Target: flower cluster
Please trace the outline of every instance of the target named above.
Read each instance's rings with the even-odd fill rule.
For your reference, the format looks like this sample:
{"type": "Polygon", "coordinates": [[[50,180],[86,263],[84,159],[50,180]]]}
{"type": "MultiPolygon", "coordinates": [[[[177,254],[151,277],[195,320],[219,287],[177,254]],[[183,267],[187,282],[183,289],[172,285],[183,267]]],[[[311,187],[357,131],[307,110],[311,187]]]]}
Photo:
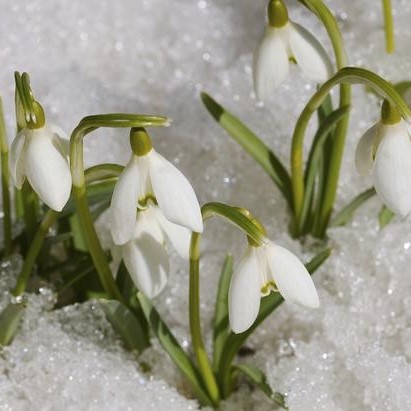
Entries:
{"type": "Polygon", "coordinates": [[[183,258],[188,259],[191,231],[202,232],[203,225],[199,203],[192,187],[184,175],[173,165],[153,149],[150,138],[144,129],[131,129],[130,138],[133,153],[130,160],[118,180],[113,193],[110,209],[110,222],[111,234],[115,244],[121,245],[122,258],[130,274],[138,289],[151,298],[157,296],[163,289],[166,284],[169,269],[168,254],[165,247],[166,236],[177,251],[183,258]]]}

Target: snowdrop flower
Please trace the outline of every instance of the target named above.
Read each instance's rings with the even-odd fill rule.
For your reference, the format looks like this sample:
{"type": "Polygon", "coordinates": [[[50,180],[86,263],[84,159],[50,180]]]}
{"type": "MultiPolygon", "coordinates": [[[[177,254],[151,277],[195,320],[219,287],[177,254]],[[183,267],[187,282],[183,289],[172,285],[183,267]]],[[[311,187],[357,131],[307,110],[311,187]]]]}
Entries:
{"type": "Polygon", "coordinates": [[[26,177],[31,186],[45,204],[52,209],[56,211],[61,211],[69,199],[71,190],[72,183],[70,169],[68,161],[68,147],[69,141],[59,136],[60,130],[45,123],[43,111],[38,103],[36,108],[41,110],[37,117],[36,128],[23,128],[12,142],[10,152],[10,162],[11,176],[14,184],[20,191],[26,177]]]}
{"type": "Polygon", "coordinates": [[[191,236],[191,231],[185,227],[172,223],[166,219],[158,207],[150,204],[146,209],[137,211],[137,222],[135,226],[135,231],[133,239],[121,246],[123,261],[136,287],[148,297],[153,298],[160,294],[167,282],[169,270],[169,259],[167,249],[165,245],[166,237],[180,256],[188,260],[189,256],[189,248],[191,236]]]}
{"type": "Polygon", "coordinates": [[[373,176],[373,184],[378,195],[387,207],[404,218],[411,210],[411,136],[406,123],[401,117],[397,109],[390,105],[389,101],[384,101],[382,108],[382,113],[381,120],[368,129],[361,138],[357,146],[355,158],[356,169],[362,176],[372,172],[373,176]]]}
{"type": "Polygon", "coordinates": [[[290,62],[298,64],[303,72],[308,78],[317,82],[322,83],[328,79],[332,72],[332,65],[326,52],[317,39],[309,32],[301,26],[289,20],[287,10],[282,0],[270,0],[268,7],[269,22],[264,35],[253,56],[253,72],[254,88],[258,99],[263,100],[267,98],[272,89],[280,85],[287,75],[289,70],[290,62]]]}
{"type": "MultiPolygon", "coordinates": [[[[192,231],[202,232],[203,224],[200,207],[194,191],[187,179],[178,169],[153,149],[150,138],[143,128],[133,128],[130,133],[130,140],[133,152],[131,159],[120,176],[114,190],[110,208],[110,226],[112,238],[115,244],[121,246],[121,255],[128,270],[137,288],[150,298],[156,297],[163,289],[166,284],[169,270],[169,259],[165,243],[166,237],[181,257],[188,259],[191,236],[192,231]]],[[[118,254],[118,246],[114,252],[118,254]]]]}
{"type": "Polygon", "coordinates": [[[159,209],[166,220],[197,232],[202,232],[203,225],[200,207],[194,191],[187,179],[177,168],[153,149],[150,138],[144,129],[135,128],[130,131],[130,140],[133,151],[132,157],[119,178],[114,190],[110,206],[111,214],[110,226],[113,239],[116,244],[124,244],[134,238],[137,213],[137,208],[144,209],[150,201],[158,205],[159,209]]]}
{"type": "Polygon", "coordinates": [[[311,277],[305,267],[294,254],[286,249],[268,240],[260,246],[249,244],[245,253],[234,270],[229,289],[229,319],[231,328],[234,333],[242,333],[252,326],[259,313],[261,297],[267,295],[272,291],[279,291],[286,301],[292,301],[310,308],[318,308],[319,302],[317,292],[311,277]]]}

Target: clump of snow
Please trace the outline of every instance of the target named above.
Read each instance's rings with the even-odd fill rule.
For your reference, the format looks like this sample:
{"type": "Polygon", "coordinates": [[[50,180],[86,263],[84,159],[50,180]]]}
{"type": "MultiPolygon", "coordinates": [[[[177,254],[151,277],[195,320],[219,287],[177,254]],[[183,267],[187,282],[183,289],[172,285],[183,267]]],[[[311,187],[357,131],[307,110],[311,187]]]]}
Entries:
{"type": "MultiPolygon", "coordinates": [[[[266,0],[176,0],[170,3],[159,0],[127,0],[115,3],[106,0],[70,1],[70,5],[50,0],[24,0],[17,2],[0,0],[4,17],[0,30],[0,55],[3,69],[0,81],[10,139],[14,131],[13,94],[13,70],[29,71],[35,93],[46,109],[49,120],[70,131],[84,115],[108,112],[132,112],[165,114],[174,119],[171,128],[152,131],[156,149],[175,163],[191,179],[202,202],[218,200],[247,207],[266,224],[271,238],[309,260],[310,248],[288,238],[286,205],[266,175],[213,121],[200,103],[199,90],[205,90],[242,119],[288,163],[292,125],[315,87],[295,70],[264,105],[256,101],[251,84],[251,55],[264,28],[266,0]]],[[[361,210],[351,225],[330,231],[333,255],[315,277],[322,305],[316,312],[284,304],[247,343],[256,353],[241,360],[260,364],[274,390],[285,392],[291,410],[401,410],[410,409],[411,357],[411,223],[396,221],[380,232],[375,218],[382,204],[375,198],[361,210]]],[[[134,355],[126,352],[94,302],[53,311],[54,294],[43,287],[38,295],[28,296],[28,311],[22,328],[12,345],[0,355],[0,410],[53,409],[138,409],[198,409],[196,401],[184,399],[184,382],[156,343],[139,359],[152,365],[151,371],[144,373],[134,355]]],[[[406,79],[411,71],[409,45],[411,41],[411,3],[407,0],[393,1],[397,38],[397,53],[385,56],[381,2],[332,0],[326,2],[335,11],[346,41],[350,64],[368,67],[394,82],[406,79]]],[[[211,221],[206,223],[201,268],[203,321],[206,334],[210,335],[210,323],[220,267],[227,251],[240,256],[244,241],[233,228],[211,221]]],[[[339,188],[338,209],[372,182],[355,174],[354,151],[360,135],[379,117],[379,101],[359,86],[353,92],[352,114],[339,188]]],[[[174,254],[169,286],[155,303],[184,347],[190,349],[187,321],[188,266],[174,254]]],[[[101,130],[86,139],[86,160],[89,165],[104,161],[125,163],[130,155],[126,130],[101,130]]],[[[264,410],[273,408],[262,394],[244,387],[223,405],[225,410],[264,410]]],[[[324,28],[298,2],[289,0],[291,18],[313,31],[331,52],[324,28]]],[[[16,259],[2,263],[0,279],[0,309],[10,297],[2,292],[12,287],[22,260],[16,259]]]]}

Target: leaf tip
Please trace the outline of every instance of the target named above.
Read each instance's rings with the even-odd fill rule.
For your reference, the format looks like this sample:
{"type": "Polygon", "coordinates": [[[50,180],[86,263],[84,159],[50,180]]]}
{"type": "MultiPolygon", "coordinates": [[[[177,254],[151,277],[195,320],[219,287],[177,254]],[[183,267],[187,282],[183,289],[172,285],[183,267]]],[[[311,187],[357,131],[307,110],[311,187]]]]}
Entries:
{"type": "Polygon", "coordinates": [[[219,122],[220,119],[224,111],[223,107],[216,102],[211,96],[204,92],[201,92],[201,99],[203,103],[207,109],[216,121],[219,122]]]}

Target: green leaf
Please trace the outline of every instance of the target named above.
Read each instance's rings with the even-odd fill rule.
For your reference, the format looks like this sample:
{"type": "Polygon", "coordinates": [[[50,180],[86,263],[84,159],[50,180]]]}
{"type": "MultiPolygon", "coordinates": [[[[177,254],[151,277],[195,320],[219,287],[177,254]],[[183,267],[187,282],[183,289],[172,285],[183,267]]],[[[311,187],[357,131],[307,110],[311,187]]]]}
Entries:
{"type": "Polygon", "coordinates": [[[179,369],[187,378],[196,392],[199,399],[203,405],[212,405],[212,402],[203,387],[201,377],[197,369],[192,361],[181,347],[174,336],[171,332],[149,300],[149,299],[139,292],[138,297],[145,316],[153,332],[159,340],[162,346],[179,369]]]}
{"type": "Polygon", "coordinates": [[[212,116],[231,137],[242,146],[244,150],[254,158],[266,172],[277,186],[290,206],[292,201],[291,192],[291,183],[289,175],[287,171],[273,151],[236,117],[226,110],[206,93],[201,93],[201,99],[207,109],[212,116]]]}
{"type": "Polygon", "coordinates": [[[213,339],[214,343],[213,360],[213,366],[214,370],[217,370],[225,340],[229,333],[228,310],[228,294],[230,282],[233,270],[233,257],[229,254],[225,259],[220,278],[215,305],[215,310],[213,322],[213,339]]]}
{"type": "Polygon", "coordinates": [[[383,206],[380,211],[378,215],[379,225],[380,225],[380,229],[382,229],[387,225],[389,224],[391,220],[395,217],[395,213],[392,212],[388,207],[384,206],[383,206]]]}
{"type": "Polygon", "coordinates": [[[334,216],[329,225],[334,227],[344,225],[351,219],[358,208],[362,205],[369,199],[375,195],[376,193],[374,188],[370,188],[356,196],[352,201],[339,212],[334,216]]]}
{"type": "Polygon", "coordinates": [[[85,180],[87,184],[95,183],[99,181],[111,179],[117,179],[118,177],[124,169],[124,166],[119,165],[110,163],[106,163],[102,164],[99,164],[95,166],[90,167],[85,170],[85,180]]]}
{"type": "MultiPolygon", "coordinates": [[[[313,144],[310,151],[307,163],[305,175],[305,193],[301,218],[300,222],[300,232],[305,225],[314,191],[315,182],[315,178],[319,168],[320,162],[320,157],[324,154],[323,147],[326,141],[332,134],[330,133],[336,125],[347,113],[350,107],[348,106],[344,106],[330,113],[322,122],[314,138],[313,144]]],[[[320,193],[323,187],[319,187],[320,193]]]]}
{"type": "Polygon", "coordinates": [[[72,239],[73,235],[71,232],[66,232],[60,234],[49,236],[45,238],[43,247],[50,247],[56,244],[72,239]]]}
{"type": "Polygon", "coordinates": [[[120,336],[127,349],[132,351],[135,350],[141,352],[150,345],[148,337],[144,329],[138,320],[128,308],[117,300],[99,300],[100,304],[104,311],[107,319],[110,322],[114,329],[120,336]]]}
{"type": "Polygon", "coordinates": [[[5,346],[9,345],[13,339],[19,327],[22,316],[24,312],[25,306],[23,303],[9,303],[3,310],[0,314],[0,345],[5,346]]]}
{"type": "Polygon", "coordinates": [[[244,364],[238,364],[234,366],[234,370],[241,373],[249,380],[261,390],[264,394],[278,405],[284,409],[288,409],[285,404],[285,399],[284,395],[278,392],[274,392],[271,388],[267,381],[265,374],[259,369],[250,365],[244,364]]]}

